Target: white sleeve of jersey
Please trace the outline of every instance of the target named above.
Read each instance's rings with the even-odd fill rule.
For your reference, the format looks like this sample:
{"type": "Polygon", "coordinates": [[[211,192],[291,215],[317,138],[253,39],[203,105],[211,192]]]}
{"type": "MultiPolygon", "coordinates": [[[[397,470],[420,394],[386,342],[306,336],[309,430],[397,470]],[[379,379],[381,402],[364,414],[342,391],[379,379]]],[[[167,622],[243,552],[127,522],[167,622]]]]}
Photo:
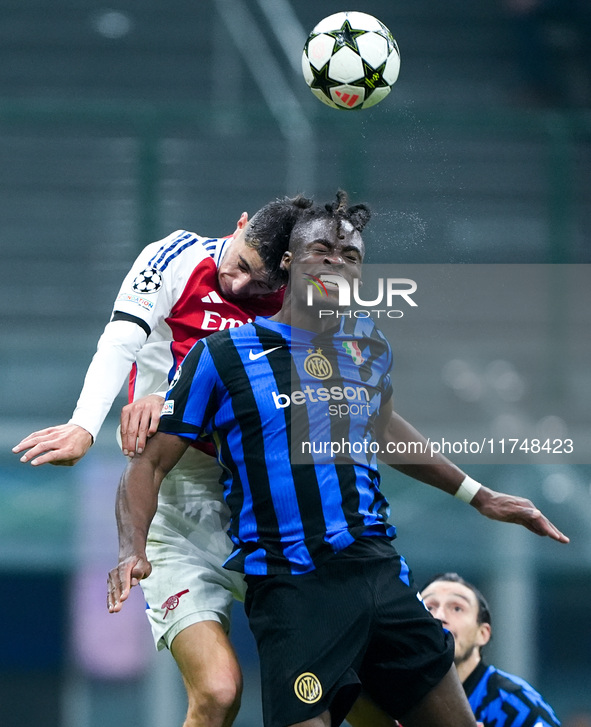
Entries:
{"type": "Polygon", "coordinates": [[[122,313],[142,321],[147,332],[153,331],[168,316],[183,290],[195,264],[194,251],[203,258],[208,255],[194,233],[179,230],[164,238],[147,246],[139,255],[124,280],[116,299],[113,310],[118,315],[122,313]]]}
{"type": "MultiPolygon", "coordinates": [[[[195,265],[195,261],[207,257],[199,238],[195,233],[179,230],[166,237],[146,246],[137,258],[123,281],[113,308],[114,318],[106,327],[99,341],[96,353],[88,369],[80,396],[70,422],[84,427],[95,439],[113,403],[129,374],[139,352],[152,332],[170,313],[195,265]]],[[[167,388],[167,372],[162,370],[157,393],[165,395],[167,388]]]]}
{"type": "Polygon", "coordinates": [[[147,337],[146,333],[138,324],[128,321],[113,321],[107,325],[98,343],[97,350],[87,371],[83,387],[74,412],[69,423],[77,424],[89,432],[95,439],[114,401],[128,377],[138,352],[143,346],[147,337]]]}

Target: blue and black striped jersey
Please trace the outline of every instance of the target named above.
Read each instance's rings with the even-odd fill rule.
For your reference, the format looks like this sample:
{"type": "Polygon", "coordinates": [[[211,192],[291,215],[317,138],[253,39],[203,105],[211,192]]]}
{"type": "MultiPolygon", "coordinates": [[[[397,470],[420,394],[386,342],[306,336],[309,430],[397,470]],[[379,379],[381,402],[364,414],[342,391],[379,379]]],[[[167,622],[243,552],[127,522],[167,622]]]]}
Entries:
{"type": "Polygon", "coordinates": [[[381,491],[373,429],[381,405],[391,397],[390,369],[392,362],[391,347],[370,319],[343,319],[339,328],[319,334],[257,317],[254,323],[218,333],[196,344],[184,360],[164,406],[159,430],[193,439],[212,435],[224,473],[222,477],[226,501],[231,511],[230,535],[236,547],[225,566],[254,575],[307,572],[361,536],[395,537],[395,528],[388,524],[389,506],[381,491]]]}
{"type": "Polygon", "coordinates": [[[530,684],[521,678],[480,662],[476,668],[464,683],[464,688],[477,721],[483,723],[485,727],[559,727],[560,723],[553,710],[530,684]]]}

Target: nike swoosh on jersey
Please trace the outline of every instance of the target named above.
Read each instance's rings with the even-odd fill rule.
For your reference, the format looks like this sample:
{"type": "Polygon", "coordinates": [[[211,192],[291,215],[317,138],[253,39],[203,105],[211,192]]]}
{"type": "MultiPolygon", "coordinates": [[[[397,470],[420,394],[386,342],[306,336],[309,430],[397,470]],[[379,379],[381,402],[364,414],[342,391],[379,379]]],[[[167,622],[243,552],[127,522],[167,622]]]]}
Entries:
{"type": "Polygon", "coordinates": [[[249,360],[254,361],[262,357],[266,356],[272,352],[281,348],[283,346],[278,346],[273,348],[267,349],[257,353],[253,353],[252,348],[249,352],[249,360]]]}

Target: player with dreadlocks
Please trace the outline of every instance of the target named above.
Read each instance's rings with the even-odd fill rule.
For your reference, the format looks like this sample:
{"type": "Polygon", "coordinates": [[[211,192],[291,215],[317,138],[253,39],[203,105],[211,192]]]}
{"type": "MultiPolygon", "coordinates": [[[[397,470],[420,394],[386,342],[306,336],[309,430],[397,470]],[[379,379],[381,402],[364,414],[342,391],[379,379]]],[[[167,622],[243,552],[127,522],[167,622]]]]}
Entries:
{"type": "MultiPolygon", "coordinates": [[[[232,514],[228,531],[235,548],[225,564],[227,571],[246,574],[246,608],[260,656],[265,727],[326,727],[339,725],[363,686],[372,701],[407,727],[475,727],[475,720],[453,665],[453,639],[419,602],[408,566],[391,544],[396,529],[388,522],[389,506],[380,489],[375,448],[352,447],[348,455],[335,458],[328,452],[302,448],[296,459],[297,445],[342,438],[353,444],[369,441],[387,451],[387,444],[420,435],[392,411],[391,348],[371,320],[341,316],[338,326],[318,316],[317,306],[307,304],[310,277],[321,280],[341,276],[348,286],[360,277],[364,248],[361,233],[370,215],[365,205],[350,206],[342,191],[333,205],[304,208],[296,222],[280,266],[290,275],[282,306],[275,316],[211,336],[193,346],[167,396],[159,428],[141,457],[131,461],[120,482],[117,498],[120,562],[109,574],[108,610],[118,612],[134,584],[151,573],[145,542],[161,479],[193,441],[203,436],[213,436],[223,471],[224,496],[232,514]],[[336,420],[331,401],[358,400],[360,414],[336,420]]],[[[568,540],[526,499],[500,494],[474,482],[444,457],[435,457],[428,463],[396,467],[452,495],[459,494],[487,517],[520,524],[564,543],[568,540]]],[[[338,297],[328,284],[314,301],[338,310],[338,297]]]]}

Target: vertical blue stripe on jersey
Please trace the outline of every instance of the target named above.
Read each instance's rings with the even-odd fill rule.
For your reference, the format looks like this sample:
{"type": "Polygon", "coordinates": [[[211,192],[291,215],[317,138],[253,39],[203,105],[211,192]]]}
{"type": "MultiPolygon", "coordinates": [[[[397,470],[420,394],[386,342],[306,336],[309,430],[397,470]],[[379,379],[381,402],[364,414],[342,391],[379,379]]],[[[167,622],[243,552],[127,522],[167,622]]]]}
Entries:
{"type": "MultiPolygon", "coordinates": [[[[222,445],[222,459],[232,473],[234,482],[227,498],[233,512],[239,512],[238,522],[231,523],[236,542],[244,547],[245,571],[263,575],[268,572],[268,564],[280,557],[288,564],[286,549],[294,560],[290,566],[293,572],[306,572],[315,566],[305,544],[297,542],[305,538],[297,501],[289,457],[285,457],[287,445],[287,434],[283,427],[276,427],[278,412],[272,401],[272,391],[277,382],[267,356],[254,361],[249,360],[248,353],[258,342],[256,338],[231,342],[232,336],[223,339],[215,336],[207,340],[207,345],[215,345],[215,358],[224,370],[228,365],[234,374],[225,381],[225,374],[221,375],[221,405],[214,418],[213,427],[225,430],[225,440],[222,445]],[[248,553],[249,547],[257,545],[257,539],[264,545],[267,538],[278,541],[279,549],[267,553],[260,549],[248,553]],[[242,500],[234,502],[233,491],[242,493],[242,500]],[[266,390],[259,385],[261,372],[266,380],[266,390]],[[234,409],[234,395],[239,397],[239,410],[234,409]],[[256,492],[256,502],[251,493],[256,492]],[[242,372],[238,371],[238,359],[242,372]]],[[[237,338],[243,339],[238,331],[237,338]]],[[[244,329],[250,337],[249,329],[244,329]]]]}
{"type": "MultiPolygon", "coordinates": [[[[340,461],[349,460],[355,471],[356,489],[358,504],[353,510],[363,516],[363,521],[366,527],[385,520],[380,512],[385,499],[378,490],[373,488],[374,478],[371,473],[372,468],[377,473],[377,455],[371,455],[368,461],[366,454],[356,456],[352,453],[347,453],[340,461]]],[[[335,535],[341,530],[345,530],[352,525],[347,519],[340,489],[332,487],[326,488],[320,487],[320,491],[326,523],[329,524],[325,540],[330,543],[335,551],[340,549],[339,545],[341,538],[347,539],[352,537],[348,534],[335,535]]],[[[334,438],[330,425],[325,424],[335,418],[330,413],[330,401],[308,401],[306,403],[310,425],[310,440],[330,444],[334,438]]],[[[332,365],[338,365],[339,381],[340,387],[364,388],[378,385],[381,374],[374,376],[375,382],[362,382],[359,375],[359,369],[339,347],[341,342],[337,341],[331,348],[337,355],[332,365]]],[[[365,439],[367,432],[359,426],[362,421],[367,425],[368,418],[348,414],[346,419],[335,424],[346,424],[336,436],[344,436],[346,426],[346,445],[360,443],[365,439]]],[[[315,456],[320,463],[316,465],[319,481],[321,478],[320,471],[324,471],[332,482],[339,480],[339,475],[332,456],[328,458],[324,452],[315,456]]],[[[373,416],[375,415],[381,396],[377,393],[368,401],[361,402],[364,407],[368,403],[373,416]]],[[[330,349],[326,345],[322,348],[326,352],[330,349]]]]}
{"type": "Polygon", "coordinates": [[[227,432],[227,437],[225,443],[216,429],[216,423],[229,418],[241,422],[236,415],[232,400],[224,384],[220,382],[220,390],[218,400],[218,409],[213,416],[213,420],[210,424],[224,470],[228,473],[228,477],[224,478],[225,486],[225,499],[230,501],[236,493],[240,493],[242,499],[239,510],[238,531],[234,531],[233,524],[230,534],[232,541],[237,545],[258,540],[258,530],[256,518],[254,514],[254,501],[246,464],[247,456],[243,444],[242,429],[238,426],[227,432]]]}
{"type": "Polygon", "coordinates": [[[364,513],[364,522],[366,526],[370,526],[378,522],[384,524],[386,523],[389,512],[386,499],[381,492],[378,485],[375,480],[370,478],[367,468],[361,468],[356,465],[356,470],[362,469],[367,486],[359,490],[359,498],[360,500],[359,511],[364,513]]]}
{"type": "Polygon", "coordinates": [[[362,354],[368,363],[368,367],[371,372],[371,375],[367,382],[377,386],[380,376],[383,376],[382,389],[385,394],[391,385],[391,380],[388,372],[391,370],[393,362],[392,351],[389,343],[382,333],[373,323],[370,319],[357,319],[354,325],[353,336],[358,339],[364,342],[364,346],[362,350],[362,354]],[[372,331],[375,335],[385,343],[385,349],[383,353],[377,356],[372,355],[372,344],[378,343],[371,336],[372,331]],[[384,364],[378,368],[373,364],[380,359],[384,359],[384,364]]]}
{"type": "MultiPolygon", "coordinates": [[[[338,470],[333,457],[327,457],[325,452],[319,453],[312,452],[315,474],[318,485],[318,493],[325,525],[324,541],[331,545],[333,552],[337,552],[351,544],[354,539],[349,532],[350,524],[347,519],[341,491],[339,487],[334,487],[334,483],[339,481],[338,470]],[[328,486],[324,486],[323,482],[329,482],[328,486]]],[[[321,444],[330,444],[330,434],[325,423],[330,421],[329,401],[312,400],[307,396],[305,407],[308,425],[307,429],[309,444],[313,447],[315,440],[321,444]]],[[[301,385],[302,376],[300,372],[301,356],[293,354],[293,346],[291,346],[293,360],[297,373],[297,381],[292,381],[294,385],[301,385]]],[[[294,343],[302,354],[302,343],[306,344],[303,348],[308,352],[309,346],[315,347],[313,342],[314,334],[309,334],[310,341],[295,340],[294,343]]],[[[302,403],[298,405],[291,403],[289,416],[303,414],[302,403]],[[300,407],[299,412],[293,407],[300,407]]],[[[292,441],[290,446],[297,446],[301,443],[292,441]]],[[[319,388],[323,388],[323,381],[319,381],[319,388]]],[[[300,337],[304,332],[299,331],[300,337]]]]}
{"type": "MultiPolygon", "coordinates": [[[[285,556],[292,564],[292,574],[303,573],[313,569],[314,565],[309,552],[304,543],[305,535],[295,489],[289,457],[274,457],[275,452],[289,452],[289,444],[286,427],[277,431],[273,417],[261,419],[262,437],[264,443],[270,443],[274,445],[265,448],[264,455],[266,471],[273,474],[269,478],[269,488],[275,512],[282,514],[277,519],[280,538],[285,556]],[[292,527],[287,530],[286,525],[292,527]]],[[[248,359],[246,347],[236,347],[252,382],[256,382],[258,378],[257,371],[264,371],[264,379],[275,385],[275,380],[268,356],[252,361],[248,359]]]]}
{"type": "Polygon", "coordinates": [[[379,472],[376,471],[374,482],[373,492],[375,493],[375,497],[368,510],[382,520],[386,521],[390,515],[390,507],[386,498],[380,490],[380,479],[379,472]]]}
{"type": "MultiPolygon", "coordinates": [[[[363,385],[374,388],[375,392],[370,401],[371,417],[377,416],[380,406],[389,398],[391,391],[391,383],[389,373],[392,363],[391,349],[388,342],[370,319],[356,319],[353,323],[351,337],[356,340],[367,365],[362,369],[353,362],[348,355],[339,358],[343,378],[349,377],[363,385]],[[380,339],[386,345],[380,347],[380,339]],[[381,352],[376,355],[376,348],[381,352]],[[377,338],[372,337],[373,333],[377,338]]],[[[379,489],[379,476],[377,469],[377,456],[373,455],[368,464],[375,472],[375,476],[378,480],[368,484],[368,488],[360,491],[360,511],[370,513],[370,517],[365,518],[366,524],[370,526],[377,521],[386,524],[390,511],[387,501],[379,489]]],[[[367,436],[367,431],[363,432],[355,426],[356,422],[351,421],[351,438],[362,439],[367,436]]],[[[394,526],[388,526],[386,532],[389,537],[395,537],[396,530],[394,526]]],[[[349,327],[343,324],[343,331],[349,327]]]]}
{"type": "Polygon", "coordinates": [[[469,697],[469,702],[472,709],[475,714],[478,707],[480,706],[486,695],[488,678],[494,670],[492,666],[488,668],[483,677],[478,684],[469,697]]]}
{"type": "Polygon", "coordinates": [[[339,480],[335,465],[329,464],[320,464],[315,466],[323,512],[326,523],[325,541],[330,543],[335,552],[351,543],[353,539],[348,532],[349,525],[344,513],[342,497],[340,490],[334,486],[322,487],[324,479],[334,483],[339,480]],[[342,546],[342,542],[347,543],[342,546]]]}
{"type": "MultiPolygon", "coordinates": [[[[201,433],[210,432],[210,427],[209,423],[215,409],[215,404],[217,397],[215,390],[215,383],[217,379],[216,371],[212,364],[211,353],[202,340],[198,341],[190,350],[183,362],[183,368],[196,367],[190,383],[188,394],[182,416],[182,421],[190,425],[202,429],[201,433]]],[[[167,398],[174,399],[176,390],[181,391],[182,382],[178,388],[173,388],[167,398]]]]}
{"type": "MultiPolygon", "coordinates": [[[[243,446],[241,429],[237,428],[231,431],[225,446],[232,452],[232,463],[223,462],[224,469],[230,472],[230,489],[225,492],[231,492],[240,489],[242,497],[242,502],[240,510],[238,533],[231,532],[230,536],[235,545],[239,546],[243,543],[256,542],[259,538],[256,518],[254,514],[252,492],[246,468],[238,466],[237,462],[245,462],[246,458],[243,446]]],[[[258,549],[245,557],[245,563],[252,561],[265,565],[265,554],[262,549],[258,549]]],[[[252,571],[245,568],[246,572],[261,572],[261,566],[252,571]]],[[[229,396],[225,396],[229,406],[234,411],[229,396]]],[[[238,551],[231,555],[228,561],[237,555],[238,551]]],[[[219,437],[216,432],[215,438],[219,443],[219,437]]],[[[219,445],[217,451],[221,451],[219,445]]]]}
{"type": "MultiPolygon", "coordinates": [[[[326,454],[322,453],[319,457],[316,453],[312,455],[315,460],[321,460],[313,465],[319,485],[318,490],[327,530],[324,541],[331,543],[335,552],[340,549],[333,539],[336,533],[341,530],[346,531],[349,525],[344,514],[341,491],[333,486],[323,486],[323,481],[334,482],[338,480],[335,465],[327,459],[326,454]]],[[[314,428],[314,423],[329,421],[329,402],[312,401],[308,400],[305,405],[309,424],[309,440],[312,447],[315,439],[322,444],[327,440],[326,436],[314,436],[318,430],[314,428]]],[[[289,416],[292,416],[293,407],[302,406],[291,403],[289,416]]],[[[292,442],[290,446],[298,446],[299,442],[292,442]]],[[[330,444],[330,440],[326,443],[330,444]]]]}
{"type": "MultiPolygon", "coordinates": [[[[323,445],[330,449],[331,442],[343,438],[347,444],[361,443],[367,436],[369,429],[368,420],[375,417],[382,395],[381,384],[390,362],[389,348],[378,345],[382,355],[374,356],[375,360],[382,359],[382,365],[375,366],[367,380],[361,379],[359,366],[354,363],[352,357],[341,348],[342,341],[352,339],[350,334],[337,335],[337,339],[323,340],[322,336],[312,334],[302,337],[303,332],[299,331],[293,341],[292,352],[300,380],[310,380],[300,372],[307,354],[311,348],[319,347],[330,360],[338,378],[331,380],[343,387],[374,389],[374,395],[367,401],[359,401],[362,406],[369,404],[370,417],[349,414],[338,422],[330,412],[331,401],[319,400],[316,394],[313,401],[309,393],[305,400],[305,409],[309,426],[309,440],[315,465],[323,514],[326,524],[325,540],[336,551],[349,544],[354,538],[346,531],[362,518],[368,534],[376,534],[375,525],[381,525],[380,534],[395,534],[395,528],[387,528],[385,518],[388,509],[384,498],[375,482],[377,475],[377,457],[373,455],[346,453],[344,457],[337,456],[337,461],[349,460],[355,472],[355,492],[356,502],[344,502],[341,488],[322,486],[323,478],[327,478],[333,483],[341,480],[342,469],[336,464],[331,452],[325,452],[323,445]],[[314,442],[320,445],[319,450],[314,451],[314,442]]],[[[370,356],[369,346],[372,340],[367,336],[368,322],[356,328],[366,357],[370,356]]],[[[292,402],[290,409],[303,415],[302,404],[297,405],[292,402]]],[[[349,491],[349,499],[354,495],[343,482],[343,486],[349,491]]],[[[319,380],[319,388],[323,387],[325,381],[319,380]]],[[[299,381],[294,383],[294,387],[298,387],[299,381]]]]}
{"type": "Polygon", "coordinates": [[[399,575],[399,579],[408,586],[410,586],[410,570],[408,565],[404,558],[405,557],[400,556],[400,565],[401,569],[399,575]]]}

